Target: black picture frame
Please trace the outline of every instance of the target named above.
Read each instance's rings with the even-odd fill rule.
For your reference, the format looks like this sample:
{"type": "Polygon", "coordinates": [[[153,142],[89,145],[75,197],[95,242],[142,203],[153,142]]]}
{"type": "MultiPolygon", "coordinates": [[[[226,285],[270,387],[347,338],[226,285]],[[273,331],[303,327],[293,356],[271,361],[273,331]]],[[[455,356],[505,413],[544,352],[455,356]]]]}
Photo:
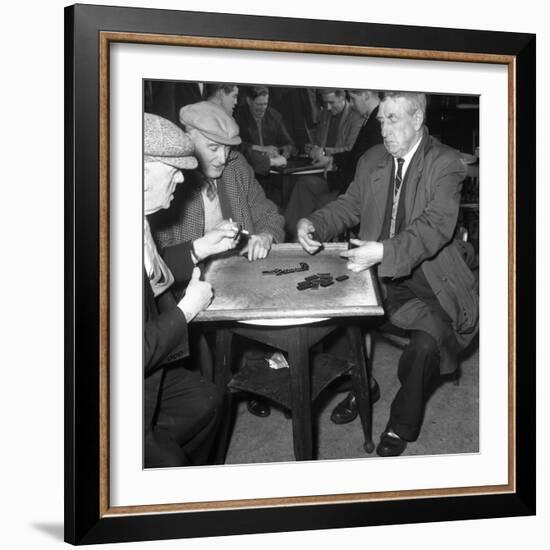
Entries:
{"type": "Polygon", "coordinates": [[[535,313],[535,145],[536,127],[535,94],[536,36],[527,34],[267,17],[83,5],[65,8],[65,225],[67,229],[65,245],[65,540],[73,544],[84,544],[285,531],[531,515],[535,514],[535,313]],[[286,43],[307,49],[316,44],[373,49],[373,55],[391,55],[392,50],[405,57],[427,58],[437,52],[440,59],[458,59],[470,53],[483,62],[484,56],[499,56],[511,71],[510,104],[512,137],[509,199],[512,242],[510,256],[512,290],[509,297],[511,318],[515,320],[509,336],[514,343],[511,387],[512,421],[515,437],[508,491],[496,494],[448,495],[383,500],[309,504],[221,510],[168,512],[151,514],[135,512],[114,515],[100,489],[108,447],[101,439],[101,417],[108,395],[100,366],[108,362],[106,318],[109,306],[101,296],[108,283],[108,201],[100,186],[108,167],[108,135],[101,134],[107,112],[101,104],[101,71],[105,64],[105,33],[147,35],[152,43],[176,35],[223,40],[255,41],[255,48],[270,50],[269,42],[286,43]]]}

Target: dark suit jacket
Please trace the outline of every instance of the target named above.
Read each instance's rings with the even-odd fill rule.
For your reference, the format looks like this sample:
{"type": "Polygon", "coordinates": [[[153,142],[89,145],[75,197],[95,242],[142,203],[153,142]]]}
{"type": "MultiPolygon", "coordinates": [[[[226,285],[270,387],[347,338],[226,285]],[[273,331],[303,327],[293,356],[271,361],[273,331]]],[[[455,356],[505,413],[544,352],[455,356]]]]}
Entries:
{"type": "MultiPolygon", "coordinates": [[[[453,238],[459,208],[461,185],[466,170],[456,151],[440,143],[424,128],[422,141],[408,169],[405,199],[405,219],[402,230],[392,238],[383,241],[384,251],[383,259],[378,268],[379,277],[397,279],[410,275],[415,268],[420,266],[433,292],[443,309],[450,316],[458,345],[466,347],[477,332],[479,318],[477,284],[453,238]]],[[[391,185],[393,158],[381,144],[369,149],[360,159],[355,176],[346,193],[310,217],[321,239],[325,241],[360,223],[359,239],[377,242],[381,236],[387,198],[391,185]]],[[[395,325],[408,330],[418,328],[419,320],[425,319],[427,306],[419,300],[411,300],[394,312],[390,312],[390,319],[395,325]]],[[[451,372],[455,366],[450,350],[442,350],[442,372],[451,372]]]]}
{"type": "Polygon", "coordinates": [[[333,157],[337,170],[334,187],[341,192],[345,192],[354,177],[358,161],[366,151],[375,145],[382,143],[380,125],[376,118],[378,111],[378,105],[371,113],[367,121],[361,128],[354,144],[351,150],[334,154],[333,157]]]}
{"type": "Polygon", "coordinates": [[[202,96],[198,84],[190,82],[150,81],[146,81],[145,86],[145,111],[149,113],[156,114],[165,118],[182,127],[179,120],[179,110],[186,105],[202,101],[202,96]]]}
{"type": "Polygon", "coordinates": [[[145,381],[144,386],[144,427],[150,426],[158,401],[158,396],[163,370],[160,366],[177,352],[178,357],[183,357],[189,355],[189,347],[187,333],[187,323],[183,313],[178,307],[169,289],[155,300],[149,280],[143,269],[143,328],[144,332],[143,349],[143,365],[145,381]]]}

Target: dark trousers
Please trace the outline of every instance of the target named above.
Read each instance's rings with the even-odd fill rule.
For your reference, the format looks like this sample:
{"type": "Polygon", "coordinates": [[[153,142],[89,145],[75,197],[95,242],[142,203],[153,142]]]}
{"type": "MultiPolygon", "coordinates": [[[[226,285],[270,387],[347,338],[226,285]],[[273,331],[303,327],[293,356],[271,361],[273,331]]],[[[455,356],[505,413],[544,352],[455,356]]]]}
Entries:
{"type": "Polygon", "coordinates": [[[144,462],[146,468],[171,467],[208,464],[222,464],[224,459],[229,429],[229,394],[221,390],[198,374],[179,366],[169,368],[165,368],[158,397],[158,404],[152,425],[146,429],[144,436],[144,462]]]}
{"type": "Polygon", "coordinates": [[[439,379],[439,372],[440,356],[437,344],[434,338],[424,331],[411,331],[410,342],[404,350],[400,358],[398,366],[398,376],[401,386],[392,403],[389,425],[397,435],[406,440],[413,441],[418,437],[423,419],[426,401],[439,379]]]}

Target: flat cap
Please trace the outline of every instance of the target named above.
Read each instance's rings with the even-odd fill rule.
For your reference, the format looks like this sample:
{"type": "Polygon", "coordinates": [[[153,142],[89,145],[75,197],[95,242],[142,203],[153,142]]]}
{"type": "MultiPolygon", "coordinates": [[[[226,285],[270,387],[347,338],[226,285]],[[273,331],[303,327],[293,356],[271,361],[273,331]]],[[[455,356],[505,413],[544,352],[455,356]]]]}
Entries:
{"type": "Polygon", "coordinates": [[[214,142],[229,145],[237,145],[241,143],[241,139],[239,136],[239,127],[233,117],[227,114],[220,106],[208,101],[205,101],[183,106],[179,112],[180,121],[187,129],[192,128],[196,129],[206,137],[214,142]]]}
{"type": "Polygon", "coordinates": [[[144,118],[144,162],[149,162],[158,161],[180,169],[193,169],[197,167],[197,162],[196,158],[192,156],[194,150],[194,146],[188,135],[180,128],[173,123],[166,119],[157,115],[145,113],[144,118]]]}

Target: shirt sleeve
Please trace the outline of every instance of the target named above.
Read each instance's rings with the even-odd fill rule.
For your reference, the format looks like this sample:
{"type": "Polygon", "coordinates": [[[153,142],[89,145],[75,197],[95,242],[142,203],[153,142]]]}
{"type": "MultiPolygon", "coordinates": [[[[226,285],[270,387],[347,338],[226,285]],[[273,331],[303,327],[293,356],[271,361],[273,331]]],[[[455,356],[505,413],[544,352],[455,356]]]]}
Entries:
{"type": "Polygon", "coordinates": [[[309,219],[313,224],[321,240],[326,241],[338,236],[342,234],[345,230],[356,226],[360,221],[361,211],[361,207],[363,200],[363,188],[361,184],[360,177],[356,175],[356,177],[351,183],[345,193],[341,195],[334,201],[312,214],[309,219]]]}

